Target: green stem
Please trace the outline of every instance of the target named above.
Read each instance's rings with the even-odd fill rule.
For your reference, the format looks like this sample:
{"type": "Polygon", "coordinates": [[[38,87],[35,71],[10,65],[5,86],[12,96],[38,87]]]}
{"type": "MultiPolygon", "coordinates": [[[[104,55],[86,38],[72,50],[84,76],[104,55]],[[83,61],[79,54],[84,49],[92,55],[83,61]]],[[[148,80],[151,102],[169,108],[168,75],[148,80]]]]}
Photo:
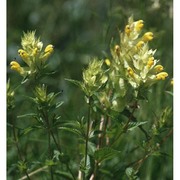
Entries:
{"type": "MultiPolygon", "coordinates": [[[[87,125],[86,137],[85,148],[85,159],[84,163],[85,169],[87,164],[88,149],[89,134],[90,126],[90,121],[91,107],[91,97],[90,96],[88,97],[89,103],[88,110],[87,125]]],[[[85,178],[85,172],[84,174],[84,180],[85,178]]]]}
{"type": "MultiPolygon", "coordinates": [[[[21,152],[18,142],[18,140],[16,135],[15,126],[15,121],[13,118],[12,126],[13,134],[15,143],[18,153],[19,159],[22,161],[24,161],[24,159],[21,152]]],[[[31,180],[27,172],[27,170],[25,170],[25,174],[28,180],[31,180]]]]}
{"type": "MultiPolygon", "coordinates": [[[[52,138],[59,152],[62,153],[62,151],[60,145],[58,143],[52,130],[49,123],[47,111],[46,113],[42,111],[42,114],[45,119],[47,123],[48,129],[49,131],[48,132],[49,134],[52,138]]],[[[70,168],[68,163],[66,163],[67,168],[68,170],[72,176],[74,180],[76,180],[76,179],[71,169],[70,168]]]]}
{"type": "MultiPolygon", "coordinates": [[[[47,125],[48,139],[48,146],[49,154],[49,158],[52,159],[53,153],[52,155],[51,144],[51,128],[49,123],[49,119],[47,115],[47,112],[44,113],[43,111],[44,117],[47,125]]],[[[51,180],[53,180],[54,179],[53,174],[53,170],[51,165],[50,170],[51,180]]]]}

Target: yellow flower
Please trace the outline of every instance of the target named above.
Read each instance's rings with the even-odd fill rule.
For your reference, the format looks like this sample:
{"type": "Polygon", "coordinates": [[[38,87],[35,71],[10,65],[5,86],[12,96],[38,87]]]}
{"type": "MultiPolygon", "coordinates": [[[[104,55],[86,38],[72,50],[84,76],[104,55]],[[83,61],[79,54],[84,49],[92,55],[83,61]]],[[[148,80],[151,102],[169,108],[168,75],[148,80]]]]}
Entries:
{"type": "Polygon", "coordinates": [[[10,64],[12,70],[14,70],[20,73],[21,74],[25,73],[24,72],[23,68],[22,68],[18,62],[14,61],[13,60],[10,64]]]}
{"type": "Polygon", "coordinates": [[[124,30],[127,35],[129,36],[129,35],[131,31],[130,27],[131,26],[127,25],[125,26],[125,30],[124,30]]]}
{"type": "Polygon", "coordinates": [[[51,55],[54,50],[54,46],[52,44],[48,44],[50,45],[47,45],[44,51],[45,53],[42,57],[43,62],[44,61],[47,60],[50,55],[51,55]]]}
{"type": "Polygon", "coordinates": [[[48,53],[52,53],[54,49],[53,50],[54,46],[52,44],[48,44],[50,45],[47,45],[44,51],[45,53],[50,52],[48,53]]]}
{"type": "Polygon", "coordinates": [[[141,47],[145,44],[144,43],[143,41],[139,41],[136,45],[136,46],[138,49],[143,48],[141,47]]]}
{"type": "Polygon", "coordinates": [[[143,21],[144,20],[137,20],[139,21],[135,22],[135,29],[136,31],[140,31],[143,27],[144,26],[143,21]]]}
{"type": "Polygon", "coordinates": [[[165,80],[165,79],[168,75],[169,74],[165,72],[161,72],[157,74],[156,77],[157,80],[165,80]]]}
{"type": "Polygon", "coordinates": [[[27,53],[27,52],[22,49],[19,49],[18,52],[21,57],[23,60],[28,58],[29,57],[27,53]]]}
{"type": "Polygon", "coordinates": [[[120,46],[119,45],[115,45],[115,52],[119,57],[120,51],[120,46]]]}
{"type": "Polygon", "coordinates": [[[154,64],[154,57],[150,57],[148,60],[147,65],[150,69],[154,64]]]}
{"type": "Polygon", "coordinates": [[[128,69],[128,74],[133,77],[134,76],[134,72],[131,67],[128,67],[127,71],[128,69]]]}
{"type": "Polygon", "coordinates": [[[173,87],[174,83],[174,80],[172,78],[170,83],[173,87]]]}
{"type": "Polygon", "coordinates": [[[110,66],[111,63],[109,59],[105,59],[105,62],[107,66],[110,66]]]}
{"type": "Polygon", "coordinates": [[[154,68],[156,72],[160,72],[164,70],[162,69],[164,69],[162,65],[156,65],[154,68]]]}
{"type": "Polygon", "coordinates": [[[152,40],[153,38],[153,33],[151,32],[147,32],[143,35],[142,40],[145,42],[147,42],[152,40]]]}

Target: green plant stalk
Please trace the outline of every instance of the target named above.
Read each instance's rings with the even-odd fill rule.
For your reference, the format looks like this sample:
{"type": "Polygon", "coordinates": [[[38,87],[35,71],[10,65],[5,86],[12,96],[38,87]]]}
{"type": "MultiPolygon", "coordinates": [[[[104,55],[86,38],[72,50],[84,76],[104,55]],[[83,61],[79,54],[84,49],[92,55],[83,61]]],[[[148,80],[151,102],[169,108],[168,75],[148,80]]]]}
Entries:
{"type": "MultiPolygon", "coordinates": [[[[84,167],[86,168],[87,161],[88,151],[88,145],[89,137],[90,123],[91,108],[91,98],[89,95],[88,100],[89,101],[88,104],[89,104],[88,109],[87,124],[86,138],[85,141],[85,156],[84,167]]],[[[84,180],[85,178],[85,172],[84,174],[84,180]]]]}
{"type": "MultiPolygon", "coordinates": [[[[15,129],[15,121],[13,118],[12,124],[13,122],[12,126],[13,134],[15,143],[18,153],[18,155],[21,161],[25,161],[24,160],[22,156],[22,152],[21,154],[20,148],[18,143],[16,134],[15,129]]],[[[28,180],[31,180],[27,172],[27,170],[25,170],[25,174],[28,180]]]]}
{"type": "MultiPolygon", "coordinates": [[[[51,143],[51,128],[49,123],[49,119],[47,113],[48,112],[44,112],[42,109],[42,113],[44,117],[45,121],[47,125],[48,139],[48,144],[49,156],[50,160],[52,158],[51,143]]],[[[50,170],[51,180],[55,179],[53,177],[53,170],[51,165],[50,170]]]]}
{"type": "MultiPolygon", "coordinates": [[[[60,146],[57,141],[53,132],[50,126],[48,118],[48,113],[43,111],[42,110],[42,114],[46,121],[48,128],[48,132],[49,136],[51,136],[56,146],[60,153],[62,153],[61,147],[60,146]]],[[[71,169],[70,168],[68,163],[66,163],[66,166],[68,170],[72,176],[74,180],[76,180],[76,179],[71,169]]]]}

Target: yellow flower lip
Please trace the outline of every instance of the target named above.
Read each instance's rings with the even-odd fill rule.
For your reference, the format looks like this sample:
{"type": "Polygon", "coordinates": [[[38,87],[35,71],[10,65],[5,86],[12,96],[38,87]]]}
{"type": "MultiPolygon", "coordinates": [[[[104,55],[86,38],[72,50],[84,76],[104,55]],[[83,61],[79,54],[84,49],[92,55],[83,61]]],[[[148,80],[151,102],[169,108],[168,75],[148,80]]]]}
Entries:
{"type": "Polygon", "coordinates": [[[153,33],[151,32],[147,32],[143,35],[142,40],[145,42],[151,41],[154,37],[153,38],[153,33]]]}
{"type": "Polygon", "coordinates": [[[157,80],[165,80],[165,79],[168,75],[169,74],[165,72],[161,72],[157,74],[156,77],[157,80]]]}

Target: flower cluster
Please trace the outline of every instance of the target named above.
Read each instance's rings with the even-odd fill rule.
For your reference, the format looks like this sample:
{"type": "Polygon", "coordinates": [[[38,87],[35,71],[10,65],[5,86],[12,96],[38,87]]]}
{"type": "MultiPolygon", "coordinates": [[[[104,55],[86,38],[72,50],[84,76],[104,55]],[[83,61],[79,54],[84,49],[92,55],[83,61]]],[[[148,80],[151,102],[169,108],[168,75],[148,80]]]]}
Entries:
{"type": "MultiPolygon", "coordinates": [[[[103,70],[103,66],[100,66],[101,69],[94,75],[93,71],[95,71],[90,65],[88,69],[83,73],[84,86],[88,89],[87,85],[92,84],[91,89],[103,85],[101,84],[106,82],[103,90],[99,93],[95,93],[96,97],[98,98],[100,103],[106,110],[109,109],[120,112],[131,102],[136,99],[145,98],[148,88],[153,84],[160,80],[164,80],[168,76],[167,72],[163,71],[164,69],[162,65],[158,64],[159,60],[154,57],[156,50],[149,49],[149,41],[153,40],[154,36],[152,32],[141,33],[144,25],[143,20],[134,21],[133,17],[129,17],[128,23],[125,27],[123,32],[120,33],[120,43],[115,45],[111,49],[111,58],[108,58],[104,61],[107,66],[107,70],[103,70]],[[103,71],[107,75],[104,75],[103,81],[96,81],[96,83],[92,83],[90,82],[92,81],[94,82],[98,76],[102,77],[103,71]],[[86,75],[88,72],[88,81],[86,75]]],[[[98,63],[94,59],[92,64],[98,63]]]]}
{"type": "Polygon", "coordinates": [[[83,84],[83,88],[87,95],[90,96],[101,88],[106,82],[108,78],[107,77],[105,74],[104,69],[103,71],[102,66],[104,62],[102,60],[100,61],[96,60],[98,59],[93,59],[89,64],[88,68],[83,72],[83,78],[84,82],[83,84]]]}
{"type": "Polygon", "coordinates": [[[21,40],[21,45],[22,47],[23,48],[18,50],[19,55],[25,63],[28,66],[24,67],[23,67],[16,61],[15,60],[10,63],[12,69],[16,71],[21,75],[24,77],[39,73],[45,66],[45,63],[46,61],[52,53],[53,51],[53,45],[51,44],[47,45],[44,50],[43,48],[43,44],[40,40],[40,39],[35,37],[35,31],[30,32],[24,33],[24,35],[21,40]]]}

